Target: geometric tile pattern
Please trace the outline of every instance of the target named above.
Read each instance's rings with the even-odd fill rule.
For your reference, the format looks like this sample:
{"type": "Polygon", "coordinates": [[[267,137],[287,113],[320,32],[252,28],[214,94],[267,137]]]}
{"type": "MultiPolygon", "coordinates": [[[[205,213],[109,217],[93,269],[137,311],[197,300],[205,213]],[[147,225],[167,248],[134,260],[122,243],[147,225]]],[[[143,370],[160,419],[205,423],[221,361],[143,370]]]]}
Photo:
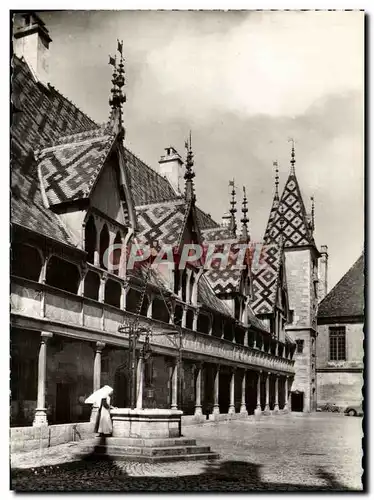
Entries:
{"type": "Polygon", "coordinates": [[[160,242],[161,243],[176,246],[184,229],[184,221],[187,208],[185,200],[176,200],[178,201],[161,204],[160,203],[136,208],[139,234],[139,239],[152,244],[160,242]]]}
{"type": "Polygon", "coordinates": [[[43,183],[48,200],[51,205],[82,198],[87,196],[102,166],[113,143],[114,136],[107,134],[98,135],[96,130],[90,133],[80,134],[77,136],[69,136],[68,140],[72,142],[65,143],[61,140],[61,144],[43,150],[39,153],[37,158],[43,179],[43,183]]]}
{"type": "Polygon", "coordinates": [[[295,174],[291,173],[289,176],[280,201],[276,209],[274,209],[274,202],[265,233],[264,240],[265,244],[274,243],[279,242],[280,236],[282,235],[285,247],[291,247],[307,245],[315,245],[311,229],[308,222],[305,208],[298,183],[295,174]]]}
{"type": "Polygon", "coordinates": [[[253,283],[253,300],[251,304],[252,308],[256,314],[273,314],[276,303],[279,275],[280,277],[280,268],[283,252],[280,246],[276,244],[269,244],[263,251],[263,264],[256,269],[252,269],[253,283]]]}
{"type": "MultiPolygon", "coordinates": [[[[231,244],[229,257],[227,266],[222,265],[222,269],[219,268],[221,263],[217,258],[217,262],[213,261],[210,269],[207,269],[206,276],[211,286],[216,294],[223,294],[238,293],[240,290],[240,286],[243,273],[244,270],[235,267],[240,264],[242,265],[246,263],[245,255],[242,262],[237,262],[237,258],[239,250],[235,244],[231,244]]],[[[216,245],[215,250],[216,253],[223,251],[223,245],[216,245]]]]}
{"type": "Polygon", "coordinates": [[[218,226],[216,227],[206,229],[202,231],[202,235],[205,241],[213,241],[230,240],[234,241],[236,239],[233,234],[229,227],[224,226],[226,227],[216,225],[218,226]]]}

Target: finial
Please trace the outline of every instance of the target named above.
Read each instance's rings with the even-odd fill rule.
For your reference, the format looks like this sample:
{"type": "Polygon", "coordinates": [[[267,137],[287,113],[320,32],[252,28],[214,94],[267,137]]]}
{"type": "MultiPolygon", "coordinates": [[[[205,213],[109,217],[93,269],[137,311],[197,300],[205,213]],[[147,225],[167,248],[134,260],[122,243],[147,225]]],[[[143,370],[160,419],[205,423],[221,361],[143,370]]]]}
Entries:
{"type": "Polygon", "coordinates": [[[117,39],[117,50],[121,56],[117,67],[117,60],[116,55],[113,57],[109,55],[109,64],[113,66],[113,72],[112,81],[113,85],[111,91],[112,96],[109,102],[111,108],[109,123],[117,132],[122,129],[124,135],[124,130],[122,122],[122,117],[123,113],[122,106],[125,101],[126,103],[126,97],[123,93],[122,89],[125,84],[123,50],[123,41],[121,42],[117,39]]]}
{"type": "Polygon", "coordinates": [[[230,200],[231,207],[229,211],[231,215],[231,217],[230,228],[236,238],[236,229],[237,231],[236,219],[235,215],[237,211],[236,207],[235,207],[237,202],[235,196],[236,196],[235,185],[234,179],[231,181],[229,181],[229,187],[231,186],[232,187],[231,194],[231,202],[230,200]]]}
{"type": "Polygon", "coordinates": [[[185,181],[185,194],[186,200],[190,201],[191,200],[195,200],[194,188],[193,183],[193,179],[195,176],[193,169],[194,163],[193,158],[192,145],[191,134],[190,130],[189,137],[189,142],[185,140],[185,147],[187,151],[186,168],[184,176],[185,181]]]}
{"type": "Polygon", "coordinates": [[[310,197],[311,201],[311,228],[312,232],[314,231],[315,227],[315,221],[314,216],[315,218],[315,210],[314,195],[310,197]]]}
{"type": "Polygon", "coordinates": [[[291,137],[288,141],[288,142],[292,142],[291,157],[291,162],[290,160],[291,166],[291,175],[295,175],[295,161],[296,163],[295,156],[295,140],[292,138],[291,137]]]}
{"type": "Polygon", "coordinates": [[[277,161],[273,161],[273,165],[275,168],[275,194],[274,198],[277,200],[279,200],[279,194],[278,190],[279,182],[279,174],[278,165],[278,161],[276,160],[277,161]]]}
{"type": "Polygon", "coordinates": [[[247,206],[247,202],[245,186],[243,186],[243,192],[242,211],[243,217],[241,218],[242,226],[242,236],[243,240],[248,241],[250,240],[250,236],[249,238],[247,223],[248,224],[249,220],[247,216],[248,209],[247,206]]]}

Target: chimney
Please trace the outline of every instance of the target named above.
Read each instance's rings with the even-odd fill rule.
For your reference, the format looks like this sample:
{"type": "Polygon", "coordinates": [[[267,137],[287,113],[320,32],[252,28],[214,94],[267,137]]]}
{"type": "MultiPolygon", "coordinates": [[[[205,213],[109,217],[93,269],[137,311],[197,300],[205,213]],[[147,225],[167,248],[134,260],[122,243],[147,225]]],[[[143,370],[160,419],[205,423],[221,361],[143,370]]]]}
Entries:
{"type": "Polygon", "coordinates": [[[183,186],[183,174],[182,170],[183,162],[180,156],[174,147],[170,146],[165,148],[166,154],[160,158],[159,163],[159,171],[161,175],[167,178],[174,190],[177,195],[181,195],[182,193],[181,189],[183,186]]]}
{"type": "Polygon", "coordinates": [[[15,15],[14,23],[13,46],[14,52],[19,58],[24,57],[36,79],[45,85],[48,83],[48,61],[49,45],[52,40],[44,23],[33,11],[19,16],[15,15]]]}
{"type": "Polygon", "coordinates": [[[321,257],[319,261],[319,278],[318,301],[322,300],[327,294],[328,280],[328,249],[327,245],[322,245],[320,253],[321,253],[321,257]]]}

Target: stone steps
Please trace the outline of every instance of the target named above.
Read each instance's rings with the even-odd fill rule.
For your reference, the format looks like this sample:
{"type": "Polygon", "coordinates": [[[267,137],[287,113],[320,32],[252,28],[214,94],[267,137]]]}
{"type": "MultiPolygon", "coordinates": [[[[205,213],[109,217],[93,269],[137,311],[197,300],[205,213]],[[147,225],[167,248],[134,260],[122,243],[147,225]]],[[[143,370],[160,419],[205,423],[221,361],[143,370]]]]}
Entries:
{"type": "Polygon", "coordinates": [[[91,439],[81,442],[76,454],[80,459],[94,458],[120,460],[128,460],[146,462],[156,462],[198,460],[211,460],[219,458],[218,454],[212,452],[209,446],[197,446],[195,439],[175,438],[140,439],[136,438],[115,438],[109,437],[104,440],[100,438],[91,439]]]}

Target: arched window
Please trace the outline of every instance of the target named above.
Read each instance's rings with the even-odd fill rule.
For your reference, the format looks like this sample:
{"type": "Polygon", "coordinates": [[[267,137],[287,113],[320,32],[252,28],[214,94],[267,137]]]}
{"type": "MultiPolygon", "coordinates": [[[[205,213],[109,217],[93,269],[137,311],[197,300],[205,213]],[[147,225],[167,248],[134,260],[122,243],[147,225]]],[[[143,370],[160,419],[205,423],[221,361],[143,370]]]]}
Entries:
{"type": "Polygon", "coordinates": [[[200,313],[198,316],[197,326],[197,330],[200,332],[209,334],[210,325],[210,321],[209,317],[205,314],[200,313]]]}
{"type": "Polygon", "coordinates": [[[231,322],[232,321],[226,320],[224,323],[224,338],[228,340],[233,340],[233,326],[231,322]]]}
{"type": "Polygon", "coordinates": [[[108,279],[105,284],[105,295],[104,302],[118,308],[120,307],[121,295],[121,286],[119,282],[109,279],[108,279]]]}
{"type": "Polygon", "coordinates": [[[186,302],[186,293],[187,277],[186,270],[183,270],[182,275],[181,283],[182,297],[182,301],[185,302],[186,302]]]}
{"type": "Polygon", "coordinates": [[[97,233],[96,226],[92,214],[87,221],[85,225],[85,250],[87,253],[87,262],[94,264],[94,256],[96,248],[96,243],[97,233]]]}
{"type": "Polygon", "coordinates": [[[109,245],[109,232],[108,228],[106,224],[104,224],[100,234],[100,267],[104,269],[107,269],[107,262],[104,262],[104,255],[109,245]]]}
{"type": "Polygon", "coordinates": [[[48,262],[47,266],[46,277],[46,283],[52,286],[72,293],[77,294],[78,289],[80,280],[80,275],[78,267],[74,264],[64,260],[56,256],[52,256],[48,262]]]}
{"type": "Polygon", "coordinates": [[[194,302],[193,292],[194,288],[195,279],[194,272],[191,272],[190,277],[190,284],[189,282],[190,292],[189,296],[190,298],[190,303],[195,305],[194,302]]]}
{"type": "Polygon", "coordinates": [[[182,322],[183,310],[182,306],[181,306],[177,304],[175,307],[174,316],[174,323],[179,326],[181,326],[182,322]]]}
{"type": "Polygon", "coordinates": [[[11,250],[11,275],[21,277],[38,282],[42,267],[42,259],[38,250],[31,246],[18,243],[13,243],[11,250]]]}
{"type": "MultiPolygon", "coordinates": [[[[121,257],[121,248],[115,248],[112,253],[111,255],[112,263],[114,268],[113,273],[117,275],[119,274],[119,268],[121,257]]],[[[122,244],[122,240],[120,232],[117,232],[114,242],[114,245],[120,245],[122,244]]]]}
{"type": "Polygon", "coordinates": [[[186,328],[191,329],[192,331],[193,324],[193,320],[194,314],[192,310],[190,309],[187,310],[186,319],[186,328]]]}
{"type": "Polygon", "coordinates": [[[153,302],[152,311],[152,318],[167,323],[169,322],[169,312],[163,299],[158,298],[154,298],[153,302]]]}
{"type": "Polygon", "coordinates": [[[215,315],[214,314],[213,321],[213,325],[212,332],[213,336],[215,336],[221,338],[222,334],[222,320],[221,316],[215,315]]]}
{"type": "Polygon", "coordinates": [[[88,271],[85,278],[84,287],[84,296],[95,300],[98,301],[99,299],[100,277],[96,272],[88,271]]]}

